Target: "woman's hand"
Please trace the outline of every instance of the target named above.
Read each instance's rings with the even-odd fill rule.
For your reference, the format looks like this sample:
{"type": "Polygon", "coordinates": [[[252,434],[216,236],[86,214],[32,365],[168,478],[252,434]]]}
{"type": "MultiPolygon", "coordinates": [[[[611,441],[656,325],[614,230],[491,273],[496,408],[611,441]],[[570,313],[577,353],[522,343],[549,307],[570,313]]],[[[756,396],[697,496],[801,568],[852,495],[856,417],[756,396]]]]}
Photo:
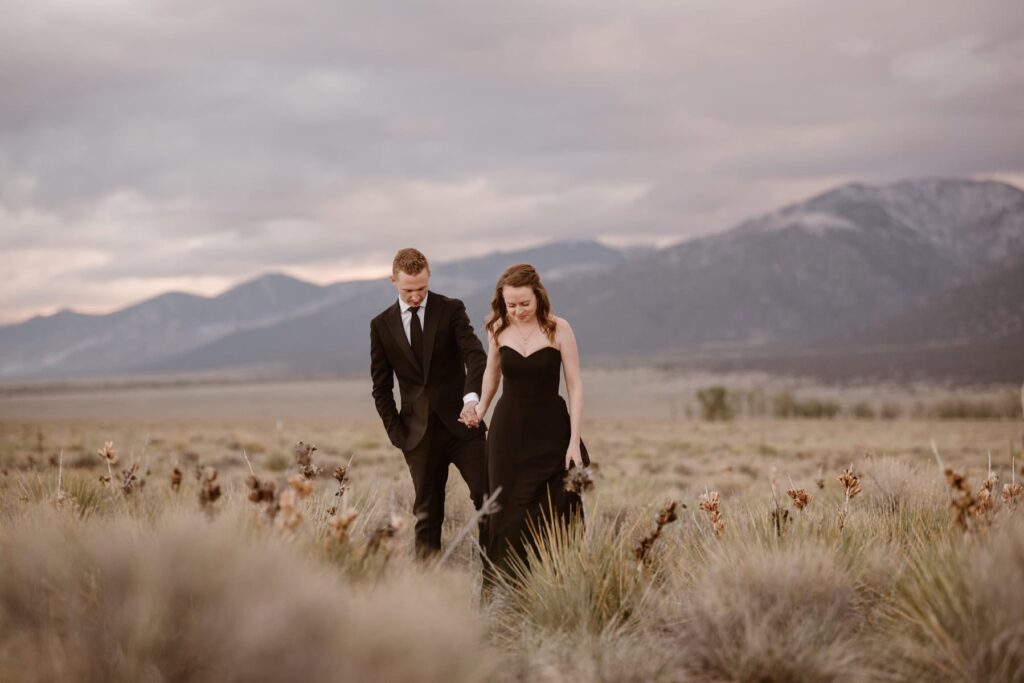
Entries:
{"type": "Polygon", "coordinates": [[[583,466],[581,451],[578,443],[572,445],[571,443],[566,453],[565,466],[566,470],[570,469],[572,466],[581,467],[583,466]]]}
{"type": "Polygon", "coordinates": [[[478,422],[482,420],[486,411],[482,403],[477,403],[474,408],[476,413],[477,419],[478,422]]]}
{"type": "Polygon", "coordinates": [[[479,421],[476,410],[477,403],[479,402],[471,401],[465,404],[461,413],[458,421],[470,428],[478,427],[479,421]]]}

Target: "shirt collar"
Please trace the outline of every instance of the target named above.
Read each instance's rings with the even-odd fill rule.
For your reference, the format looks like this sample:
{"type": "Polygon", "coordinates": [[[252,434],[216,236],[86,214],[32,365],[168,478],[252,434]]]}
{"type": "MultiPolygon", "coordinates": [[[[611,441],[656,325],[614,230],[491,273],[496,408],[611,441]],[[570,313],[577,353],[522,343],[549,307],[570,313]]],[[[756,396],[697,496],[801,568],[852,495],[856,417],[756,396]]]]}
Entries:
{"type": "MultiPolygon", "coordinates": [[[[399,298],[399,304],[402,315],[409,311],[410,307],[406,302],[399,298]]],[[[428,291],[420,305],[421,310],[426,307],[429,297],[429,291],[428,291]]]]}

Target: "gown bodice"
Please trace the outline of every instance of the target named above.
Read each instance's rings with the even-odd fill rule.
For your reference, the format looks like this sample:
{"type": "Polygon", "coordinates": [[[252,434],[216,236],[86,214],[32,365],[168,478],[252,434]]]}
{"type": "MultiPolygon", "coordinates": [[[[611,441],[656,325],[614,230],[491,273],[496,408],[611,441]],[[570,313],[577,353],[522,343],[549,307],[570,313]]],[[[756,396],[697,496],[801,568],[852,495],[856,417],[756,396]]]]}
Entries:
{"type": "Polygon", "coordinates": [[[503,380],[502,396],[514,399],[524,398],[533,399],[553,399],[559,397],[561,355],[559,350],[551,346],[545,346],[525,356],[509,346],[501,346],[499,350],[503,380]]]}

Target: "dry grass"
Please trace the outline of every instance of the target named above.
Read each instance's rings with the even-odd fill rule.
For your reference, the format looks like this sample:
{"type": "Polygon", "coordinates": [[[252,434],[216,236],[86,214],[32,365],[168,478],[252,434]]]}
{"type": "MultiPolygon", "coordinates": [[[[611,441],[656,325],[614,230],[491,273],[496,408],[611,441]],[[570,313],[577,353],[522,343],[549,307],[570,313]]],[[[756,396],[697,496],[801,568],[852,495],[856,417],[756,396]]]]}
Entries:
{"type": "Polygon", "coordinates": [[[0,532],[0,553],[5,558],[0,576],[0,675],[4,681],[181,681],[356,680],[431,681],[483,680],[486,670],[478,624],[464,596],[467,588],[449,577],[426,578],[410,572],[356,592],[282,538],[248,529],[239,514],[226,514],[212,521],[195,511],[171,510],[150,524],[125,515],[82,520],[36,504],[0,532]],[[443,620],[432,619],[441,610],[449,617],[443,620]]]}
{"type": "Polygon", "coordinates": [[[899,634],[894,638],[880,640],[887,656],[882,660],[889,680],[968,681],[1024,681],[1024,621],[1020,612],[1024,601],[1024,519],[1008,516],[986,541],[948,536],[937,542],[919,542],[911,545],[892,604],[888,606],[882,633],[899,634]]]}
{"type": "Polygon", "coordinates": [[[671,592],[672,603],[665,616],[681,651],[680,664],[695,681],[846,681],[871,680],[869,662],[857,640],[867,618],[858,605],[857,577],[844,570],[829,547],[812,541],[765,548],[744,543],[727,543],[713,550],[707,564],[694,571],[691,581],[678,581],[671,592]]]}
{"type": "Polygon", "coordinates": [[[1017,605],[1024,603],[1024,519],[1021,505],[1020,424],[1000,421],[736,420],[728,424],[639,418],[588,421],[582,430],[602,476],[581,472],[571,484],[584,492],[587,525],[548,530],[518,574],[481,598],[480,561],[472,540],[473,512],[463,483],[451,476],[443,563],[418,564],[412,554],[411,488],[404,463],[373,421],[205,422],[0,422],[0,681],[326,680],[451,681],[1012,681],[1024,678],[1024,632],[1017,605]],[[936,467],[930,439],[941,449],[943,470],[936,467]]]}

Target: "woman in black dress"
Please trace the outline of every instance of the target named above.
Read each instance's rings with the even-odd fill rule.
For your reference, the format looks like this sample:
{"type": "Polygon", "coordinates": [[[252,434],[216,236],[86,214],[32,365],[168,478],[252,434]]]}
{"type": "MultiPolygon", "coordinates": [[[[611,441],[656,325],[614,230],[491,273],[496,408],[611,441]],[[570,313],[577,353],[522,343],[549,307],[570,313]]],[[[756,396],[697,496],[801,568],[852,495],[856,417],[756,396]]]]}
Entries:
{"type": "Polygon", "coordinates": [[[534,533],[555,519],[559,523],[567,523],[576,515],[583,515],[580,495],[565,490],[564,479],[568,469],[590,463],[580,437],[583,397],[577,345],[569,322],[552,314],[548,295],[534,267],[524,263],[508,268],[497,283],[486,328],[488,333],[488,356],[477,414],[482,419],[498,389],[499,380],[503,380],[502,395],[494,409],[486,441],[490,491],[501,489],[497,500],[500,509],[489,518],[488,559],[498,569],[507,572],[514,555],[526,560],[526,549],[534,533]],[[560,369],[564,373],[569,406],[559,394],[560,369]]]}

